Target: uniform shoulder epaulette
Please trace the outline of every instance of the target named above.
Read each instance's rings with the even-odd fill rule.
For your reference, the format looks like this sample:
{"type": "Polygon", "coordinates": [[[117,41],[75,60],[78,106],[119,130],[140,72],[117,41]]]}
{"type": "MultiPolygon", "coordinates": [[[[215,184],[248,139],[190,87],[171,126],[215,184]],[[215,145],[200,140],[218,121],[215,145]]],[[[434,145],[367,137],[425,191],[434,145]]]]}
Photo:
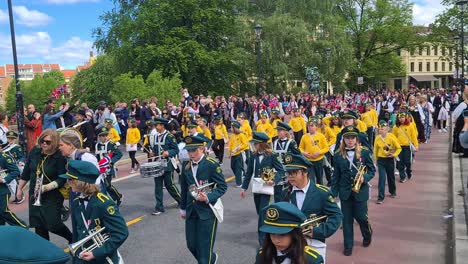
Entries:
{"type": "Polygon", "coordinates": [[[8,153],[7,155],[6,153],[2,151],[1,153],[3,157],[8,157],[8,153]]]}
{"type": "Polygon", "coordinates": [[[322,190],[322,191],[329,192],[329,188],[323,185],[317,184],[316,183],[316,187],[322,190]]]}
{"type": "Polygon", "coordinates": [[[365,150],[369,150],[369,148],[365,146],[361,146],[361,148],[365,150]]]}
{"type": "Polygon", "coordinates": [[[211,157],[207,157],[206,160],[210,161],[212,163],[216,164],[217,163],[217,159],[216,161],[215,159],[211,157]]]}
{"type": "Polygon", "coordinates": [[[106,203],[106,201],[110,201],[110,198],[106,195],[100,192],[99,193],[98,192],[96,196],[102,203],[106,203]]]}
{"type": "Polygon", "coordinates": [[[304,252],[309,255],[315,258],[319,258],[317,257],[320,256],[320,253],[314,249],[309,246],[305,246],[304,248],[304,252]]]}

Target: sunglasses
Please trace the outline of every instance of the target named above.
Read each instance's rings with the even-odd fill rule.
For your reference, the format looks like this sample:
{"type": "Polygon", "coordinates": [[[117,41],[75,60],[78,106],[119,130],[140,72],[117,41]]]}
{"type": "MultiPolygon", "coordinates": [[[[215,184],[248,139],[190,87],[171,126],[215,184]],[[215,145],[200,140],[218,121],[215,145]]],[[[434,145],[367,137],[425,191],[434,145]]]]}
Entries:
{"type": "Polygon", "coordinates": [[[169,113],[164,112],[161,114],[166,115],[169,113]]]}
{"type": "Polygon", "coordinates": [[[46,144],[47,145],[51,145],[52,143],[52,141],[50,140],[41,140],[40,143],[41,145],[46,144]]]}

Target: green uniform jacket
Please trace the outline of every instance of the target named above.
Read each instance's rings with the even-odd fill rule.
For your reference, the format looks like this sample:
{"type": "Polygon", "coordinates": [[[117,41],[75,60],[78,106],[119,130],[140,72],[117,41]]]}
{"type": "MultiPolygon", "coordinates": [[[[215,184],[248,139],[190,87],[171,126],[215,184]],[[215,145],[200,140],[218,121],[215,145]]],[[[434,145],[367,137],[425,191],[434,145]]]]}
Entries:
{"type": "MultiPolygon", "coordinates": [[[[321,223],[318,227],[314,227],[312,238],[325,242],[325,239],[334,234],[338,229],[340,227],[343,216],[341,210],[336,203],[332,194],[327,187],[310,182],[301,210],[308,218],[312,214],[318,216],[322,216],[326,215],[327,217],[326,221],[321,223]]],[[[295,194],[291,194],[292,188],[289,188],[285,194],[285,200],[297,206],[296,201],[295,194]]]]}
{"type": "Polygon", "coordinates": [[[259,154],[254,154],[250,155],[249,159],[248,166],[242,186],[243,189],[246,190],[248,189],[253,173],[255,178],[261,177],[261,173],[263,169],[270,169],[272,168],[276,170],[276,174],[274,179],[274,183],[277,184],[283,179],[284,175],[284,169],[279,157],[278,153],[274,153],[271,155],[264,155],[259,167],[259,168],[256,167],[254,173],[254,167],[256,158],[259,154]]]}
{"type": "MultiPolygon", "coordinates": [[[[112,154],[112,155],[110,167],[113,168],[116,163],[122,158],[122,153],[118,147],[112,142],[109,142],[105,143],[97,143],[96,146],[96,157],[98,161],[102,159],[106,153],[107,154],[113,153],[112,154]],[[106,147],[107,144],[107,149],[106,147]]],[[[111,169],[109,175],[114,175],[115,173],[113,169],[111,169]]]]}
{"type": "Polygon", "coordinates": [[[372,157],[372,153],[367,148],[363,147],[361,152],[361,156],[360,161],[357,160],[355,155],[353,160],[354,166],[350,167],[350,163],[347,158],[342,156],[339,152],[335,152],[334,159],[334,172],[332,180],[332,192],[334,197],[339,196],[341,200],[347,200],[352,194],[357,201],[367,201],[369,198],[369,188],[368,183],[375,175],[375,168],[374,163],[372,157]],[[359,162],[366,166],[366,172],[364,175],[364,181],[361,186],[360,191],[356,193],[352,191],[352,187],[354,179],[357,173],[357,169],[359,166],[359,162]]]}
{"type": "MultiPolygon", "coordinates": [[[[363,146],[367,147],[370,151],[372,149],[370,144],[366,133],[361,132],[360,131],[358,135],[359,141],[359,143],[363,146]]],[[[335,147],[335,150],[339,150],[340,144],[341,146],[342,136],[342,131],[340,131],[337,135],[335,147]]]]}
{"type": "MultiPolygon", "coordinates": [[[[211,192],[207,194],[210,203],[214,205],[220,197],[226,193],[227,189],[227,185],[219,163],[212,158],[204,156],[199,163],[196,174],[196,179],[203,184],[210,183],[215,183],[215,186],[211,192]]],[[[195,183],[191,166],[184,166],[181,179],[181,204],[180,206],[182,210],[186,210],[186,218],[189,218],[194,211],[200,219],[204,220],[215,217],[211,209],[207,203],[203,202],[197,202],[189,192],[189,186],[195,183]]]]}
{"type": "MultiPolygon", "coordinates": [[[[306,246],[305,248],[304,246],[305,260],[305,264],[323,264],[324,262],[323,258],[320,254],[319,252],[308,246],[306,246]]],[[[262,263],[260,257],[262,253],[262,249],[260,249],[257,253],[255,264],[271,264],[269,263],[262,263]]],[[[276,264],[280,264],[282,263],[278,263],[276,264]]]]}
{"type": "Polygon", "coordinates": [[[30,152],[21,177],[22,180],[29,181],[29,218],[31,227],[45,226],[50,230],[54,230],[54,228],[61,220],[60,212],[56,208],[60,208],[64,198],[58,189],[66,183],[66,179],[59,178],[59,174],[66,174],[66,158],[58,151],[51,155],[42,154],[40,146],[35,146],[30,152]],[[43,160],[44,163],[42,171],[44,174],[43,185],[47,184],[53,181],[57,182],[58,188],[41,194],[41,202],[42,206],[39,207],[31,205],[34,203],[34,191],[36,183],[36,174],[38,166],[43,160]]]}
{"type": "MultiPolygon", "coordinates": [[[[179,152],[179,150],[175,136],[167,131],[166,131],[162,137],[163,138],[165,137],[164,141],[161,145],[162,150],[161,153],[158,144],[157,146],[158,136],[156,136],[155,141],[155,143],[153,147],[153,153],[154,153],[156,157],[160,155],[165,151],[168,151],[169,155],[169,158],[175,157],[179,152]]],[[[164,171],[171,171],[175,170],[172,164],[168,159],[167,166],[164,171]]]]}
{"type": "Polygon", "coordinates": [[[1,183],[0,186],[0,195],[2,196],[6,194],[10,194],[9,188],[8,188],[7,184],[11,182],[13,180],[20,174],[19,170],[17,166],[9,156],[10,155],[4,154],[6,153],[1,153],[0,158],[0,167],[2,170],[6,170],[7,175],[4,179],[6,183],[1,183]]]}
{"type": "MultiPolygon", "coordinates": [[[[15,162],[24,162],[25,158],[24,151],[21,146],[15,144],[15,146],[14,146],[9,150],[7,154],[8,154],[12,157],[15,162]]],[[[3,149],[9,148],[10,145],[6,146],[3,149]]]]}
{"type": "MultiPolygon", "coordinates": [[[[101,228],[105,227],[101,234],[109,234],[110,238],[104,243],[102,247],[97,248],[92,251],[96,259],[89,262],[83,261],[74,256],[74,263],[99,264],[103,264],[108,263],[105,257],[109,257],[114,263],[118,263],[117,249],[122,245],[129,235],[128,228],[124,219],[120,213],[118,208],[112,200],[107,196],[101,193],[97,193],[99,194],[91,196],[85,209],[84,204],[80,202],[80,198],[75,198],[72,204],[72,208],[80,208],[77,210],[73,211],[72,216],[75,224],[73,227],[73,242],[76,242],[84,238],[89,234],[82,218],[81,212],[83,212],[84,217],[89,224],[89,229],[91,230],[97,227],[101,228]]],[[[89,242],[84,245],[87,247],[92,243],[89,242]]],[[[81,252],[79,249],[76,255],[77,255],[81,252]]]]}

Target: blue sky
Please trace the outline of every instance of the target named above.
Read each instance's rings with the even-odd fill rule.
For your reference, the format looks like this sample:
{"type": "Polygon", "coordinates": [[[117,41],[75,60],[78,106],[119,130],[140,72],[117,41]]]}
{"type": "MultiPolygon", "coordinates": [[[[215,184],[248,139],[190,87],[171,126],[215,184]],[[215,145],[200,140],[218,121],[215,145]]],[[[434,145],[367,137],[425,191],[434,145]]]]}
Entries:
{"type": "MultiPolygon", "coordinates": [[[[19,63],[58,63],[65,69],[73,69],[87,61],[93,43],[92,30],[100,25],[99,16],[105,12],[113,8],[113,0],[12,0],[14,8],[15,28],[19,63]]],[[[0,0],[0,65],[12,62],[7,0],[0,0]]],[[[413,11],[415,24],[422,24],[427,25],[433,21],[436,15],[442,12],[444,8],[441,4],[441,0],[413,0],[414,6],[413,11]]]]}

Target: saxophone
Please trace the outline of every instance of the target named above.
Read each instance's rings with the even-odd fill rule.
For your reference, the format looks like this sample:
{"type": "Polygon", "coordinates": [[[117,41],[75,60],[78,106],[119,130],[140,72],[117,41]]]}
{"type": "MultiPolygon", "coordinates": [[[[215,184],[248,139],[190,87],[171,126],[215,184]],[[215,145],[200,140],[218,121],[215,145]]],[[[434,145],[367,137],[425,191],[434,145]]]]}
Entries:
{"type": "Polygon", "coordinates": [[[354,179],[354,181],[352,187],[352,191],[356,193],[359,193],[362,183],[362,180],[366,171],[366,166],[361,164],[358,168],[358,171],[354,179]]]}

